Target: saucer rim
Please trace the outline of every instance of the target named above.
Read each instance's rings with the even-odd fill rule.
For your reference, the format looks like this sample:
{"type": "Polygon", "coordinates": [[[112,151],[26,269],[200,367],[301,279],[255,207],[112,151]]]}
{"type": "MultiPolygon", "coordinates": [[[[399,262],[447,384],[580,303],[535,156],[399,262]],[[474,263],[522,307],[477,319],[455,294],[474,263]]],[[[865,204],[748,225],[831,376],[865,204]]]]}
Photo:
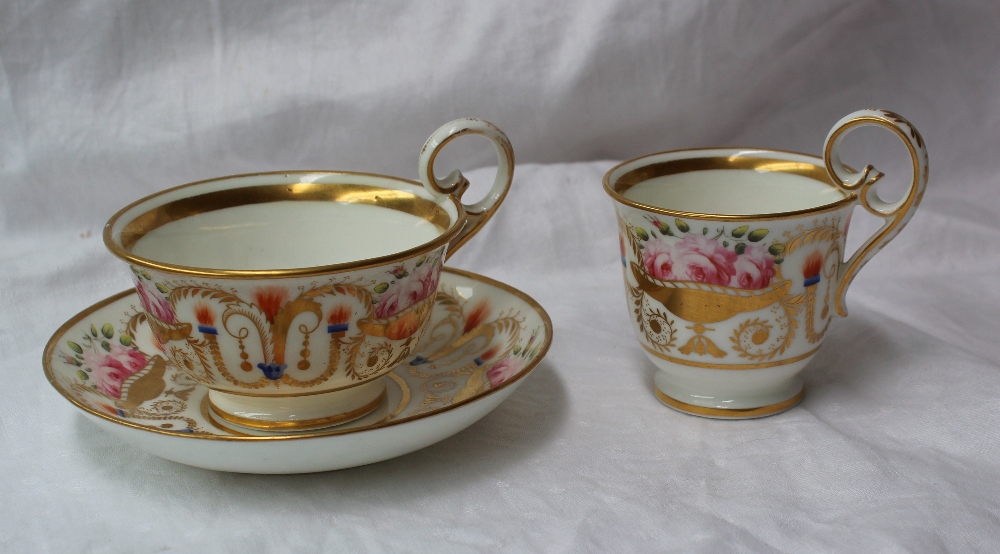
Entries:
{"type": "Polygon", "coordinates": [[[71,396],[58,385],[51,363],[60,339],[90,314],[137,292],[133,288],[117,293],[83,309],[60,326],[49,339],[43,352],[42,363],[45,376],[54,389],[74,406],[88,414],[128,428],[170,436],[188,439],[251,442],[283,440],[299,440],[350,434],[395,426],[445,413],[480,400],[519,382],[531,372],[546,355],[552,343],[553,328],[550,316],[540,304],[527,294],[509,285],[470,271],[443,266],[442,271],[496,287],[523,300],[537,312],[541,318],[546,331],[546,337],[536,357],[517,374],[499,386],[474,396],[437,409],[396,420],[383,421],[364,426],[347,429],[331,429],[313,432],[266,436],[226,436],[195,434],[156,428],[111,416],[84,405],[71,396]]]}

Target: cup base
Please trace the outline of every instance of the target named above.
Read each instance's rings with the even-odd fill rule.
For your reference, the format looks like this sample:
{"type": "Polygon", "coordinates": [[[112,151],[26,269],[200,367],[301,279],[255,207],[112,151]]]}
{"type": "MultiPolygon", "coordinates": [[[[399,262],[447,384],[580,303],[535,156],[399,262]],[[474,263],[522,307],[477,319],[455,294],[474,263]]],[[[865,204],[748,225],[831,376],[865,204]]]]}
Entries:
{"type": "Polygon", "coordinates": [[[212,416],[232,425],[260,431],[278,431],[282,432],[314,430],[343,424],[365,416],[377,409],[386,399],[386,386],[381,378],[369,383],[343,390],[305,396],[273,397],[263,397],[232,394],[211,390],[208,395],[208,406],[212,416]]]}
{"type": "Polygon", "coordinates": [[[789,398],[770,404],[747,408],[727,408],[718,406],[725,406],[729,401],[718,399],[709,400],[709,405],[697,405],[681,401],[660,390],[659,384],[654,385],[654,391],[658,399],[667,406],[682,413],[713,419],[753,419],[775,415],[788,410],[798,404],[804,396],[804,389],[800,381],[795,392],[789,398]]]}

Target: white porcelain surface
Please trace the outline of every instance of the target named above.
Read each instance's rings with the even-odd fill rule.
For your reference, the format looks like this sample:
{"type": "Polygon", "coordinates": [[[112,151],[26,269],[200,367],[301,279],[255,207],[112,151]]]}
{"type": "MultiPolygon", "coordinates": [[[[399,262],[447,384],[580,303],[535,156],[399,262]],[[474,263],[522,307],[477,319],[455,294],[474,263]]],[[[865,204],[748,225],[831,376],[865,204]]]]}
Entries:
{"type": "Polygon", "coordinates": [[[134,293],[123,293],[77,315],[51,338],[43,361],[51,385],[100,426],[141,450],[181,463],[215,470],[260,473],[294,473],[331,470],[381,461],[430,445],[471,425],[507,398],[544,356],[551,341],[551,324],[546,313],[533,300],[504,284],[470,273],[445,269],[428,332],[414,356],[386,378],[387,400],[374,412],[351,423],[322,430],[280,434],[235,428],[212,416],[205,402],[207,390],[164,361],[148,332],[121,340],[139,301],[134,293]],[[132,372],[129,362],[140,360],[144,363],[132,372]]]}
{"type": "Polygon", "coordinates": [[[330,201],[280,201],[233,207],[194,215],[165,225],[151,231],[136,243],[132,250],[135,255],[167,263],[186,266],[249,270],[298,268],[338,264],[395,254],[431,241],[445,230],[422,218],[400,211],[376,206],[330,201]]]}
{"type": "Polygon", "coordinates": [[[628,190],[624,195],[628,199],[652,206],[667,207],[676,211],[733,215],[745,215],[803,210],[829,204],[843,199],[847,195],[838,189],[801,175],[777,173],[763,170],[711,169],[657,177],[638,184],[628,190]]]}

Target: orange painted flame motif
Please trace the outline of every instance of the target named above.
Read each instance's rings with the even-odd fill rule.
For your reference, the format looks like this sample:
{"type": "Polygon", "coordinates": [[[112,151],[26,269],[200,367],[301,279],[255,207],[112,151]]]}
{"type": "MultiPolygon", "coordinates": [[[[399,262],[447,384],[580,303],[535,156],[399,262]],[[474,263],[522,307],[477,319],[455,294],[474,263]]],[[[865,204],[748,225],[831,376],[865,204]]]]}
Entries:
{"type": "Polygon", "coordinates": [[[199,324],[205,326],[214,327],[215,321],[215,314],[211,307],[204,303],[200,302],[194,306],[195,316],[199,324]]]}
{"type": "Polygon", "coordinates": [[[815,251],[806,258],[803,267],[803,276],[807,279],[815,277],[819,275],[823,264],[823,258],[819,251],[815,251]]]}
{"type": "Polygon", "coordinates": [[[463,334],[467,333],[474,329],[484,322],[490,315],[491,307],[488,299],[483,299],[472,307],[467,317],[463,332],[463,334]]]}
{"type": "Polygon", "coordinates": [[[495,345],[490,348],[482,353],[479,357],[483,361],[489,360],[496,356],[500,349],[500,345],[495,345]]]}
{"type": "Polygon", "coordinates": [[[275,315],[288,300],[289,294],[287,290],[281,287],[275,286],[268,286],[264,287],[260,287],[253,291],[252,295],[258,308],[265,314],[269,323],[273,324],[275,315]]]}
{"type": "Polygon", "coordinates": [[[332,309],[327,320],[330,325],[340,325],[348,322],[352,314],[352,310],[347,306],[343,304],[339,304],[332,309]]]}

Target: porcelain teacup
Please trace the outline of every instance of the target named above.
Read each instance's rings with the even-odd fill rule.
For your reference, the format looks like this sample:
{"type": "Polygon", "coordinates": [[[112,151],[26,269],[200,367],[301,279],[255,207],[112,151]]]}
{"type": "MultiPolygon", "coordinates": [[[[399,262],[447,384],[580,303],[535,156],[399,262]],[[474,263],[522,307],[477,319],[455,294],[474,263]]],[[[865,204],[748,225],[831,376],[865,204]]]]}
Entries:
{"type": "Polygon", "coordinates": [[[611,169],[604,177],[604,187],[615,202],[628,307],[639,344],[657,368],[654,379],[656,396],[669,406],[686,413],[717,418],[763,417],[789,409],[801,400],[804,386],[799,374],[817,352],[834,315],[846,316],[845,293],[858,271],[904,227],[921,200],[927,180],[927,155],[923,139],[913,126],[897,114],[882,110],[860,110],[840,120],[828,134],[822,158],[789,152],[746,148],[717,148],[662,152],[627,161],[611,169]],[[842,164],[839,152],[842,139],[854,128],[873,125],[890,129],[906,144],[913,166],[913,179],[905,195],[897,202],[886,203],[877,196],[876,185],[882,174],[869,165],[859,173],[842,164]],[[852,212],[857,205],[884,220],[882,228],[844,262],[845,240],[852,212]]]}
{"type": "Polygon", "coordinates": [[[215,417],[246,427],[284,431],[314,429],[346,422],[366,415],[378,407],[386,392],[382,377],[412,356],[429,320],[443,262],[483,226],[501,203],[511,183],[514,161],[510,143],[502,131],[489,122],[464,118],[442,126],[429,138],[420,154],[420,183],[390,176],[336,171],[294,171],[231,176],[188,184],[147,196],[113,215],[103,231],[106,246],[130,266],[146,320],[166,357],[209,390],[209,406],[215,417]],[[434,176],[434,159],[448,141],[465,134],[480,134],[491,140],[497,151],[498,171],[490,192],[476,204],[464,205],[460,200],[469,183],[457,170],[440,182],[434,176]]]}

